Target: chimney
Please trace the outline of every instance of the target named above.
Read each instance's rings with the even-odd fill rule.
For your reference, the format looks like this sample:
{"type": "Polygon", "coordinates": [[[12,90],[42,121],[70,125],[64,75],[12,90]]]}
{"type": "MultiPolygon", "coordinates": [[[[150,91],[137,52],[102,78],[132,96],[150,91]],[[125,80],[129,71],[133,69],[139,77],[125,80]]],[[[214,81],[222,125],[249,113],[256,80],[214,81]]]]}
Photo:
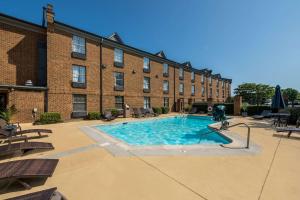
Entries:
{"type": "Polygon", "coordinates": [[[47,4],[46,13],[46,15],[47,25],[55,23],[54,22],[54,17],[55,15],[53,11],[53,6],[51,4],[47,4]]]}

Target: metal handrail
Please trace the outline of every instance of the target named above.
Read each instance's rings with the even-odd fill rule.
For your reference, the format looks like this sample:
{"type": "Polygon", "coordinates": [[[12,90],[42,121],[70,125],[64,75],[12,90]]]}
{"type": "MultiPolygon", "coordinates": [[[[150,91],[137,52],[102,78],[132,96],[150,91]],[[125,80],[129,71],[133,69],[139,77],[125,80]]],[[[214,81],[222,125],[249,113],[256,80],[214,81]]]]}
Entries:
{"type": "Polygon", "coordinates": [[[248,129],[247,138],[247,143],[246,148],[249,148],[250,142],[250,133],[251,129],[250,131],[250,126],[245,123],[239,123],[229,126],[227,126],[226,129],[237,126],[241,125],[245,125],[248,129]]]}

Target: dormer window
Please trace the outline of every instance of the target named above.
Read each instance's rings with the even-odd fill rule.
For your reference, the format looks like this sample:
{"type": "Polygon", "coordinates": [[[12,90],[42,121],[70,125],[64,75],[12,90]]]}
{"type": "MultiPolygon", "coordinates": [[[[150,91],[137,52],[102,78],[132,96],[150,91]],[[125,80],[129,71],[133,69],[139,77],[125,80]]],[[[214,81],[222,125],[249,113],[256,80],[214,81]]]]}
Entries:
{"type": "Polygon", "coordinates": [[[182,80],[184,79],[184,70],[181,66],[179,69],[179,79],[182,80]]]}
{"type": "Polygon", "coordinates": [[[144,57],[143,62],[143,71],[147,73],[151,72],[150,71],[150,62],[149,58],[144,57]]]}

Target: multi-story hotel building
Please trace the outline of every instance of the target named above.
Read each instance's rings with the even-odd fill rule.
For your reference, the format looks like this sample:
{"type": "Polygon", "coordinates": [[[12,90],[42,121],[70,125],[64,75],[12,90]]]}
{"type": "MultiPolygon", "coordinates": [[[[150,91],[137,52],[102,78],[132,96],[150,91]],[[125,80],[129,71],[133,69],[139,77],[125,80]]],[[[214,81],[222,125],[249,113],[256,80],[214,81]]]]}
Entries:
{"type": "Polygon", "coordinates": [[[156,107],[169,106],[174,112],[182,109],[185,104],[191,104],[195,102],[205,102],[209,100],[216,102],[224,102],[231,94],[231,79],[222,78],[220,74],[212,74],[211,70],[193,68],[190,62],[180,63],[168,59],[162,50],[155,54],[138,49],[125,44],[116,32],[109,37],[105,37],[82,30],[55,20],[52,6],[48,5],[45,9],[45,24],[39,25],[28,22],[5,15],[0,13],[0,107],[4,108],[15,104],[18,111],[16,119],[23,122],[32,121],[32,111],[35,107],[38,113],[47,112],[60,112],[64,120],[82,116],[91,111],[97,111],[102,112],[107,109],[114,108],[121,109],[123,105],[127,104],[131,107],[156,107]]]}

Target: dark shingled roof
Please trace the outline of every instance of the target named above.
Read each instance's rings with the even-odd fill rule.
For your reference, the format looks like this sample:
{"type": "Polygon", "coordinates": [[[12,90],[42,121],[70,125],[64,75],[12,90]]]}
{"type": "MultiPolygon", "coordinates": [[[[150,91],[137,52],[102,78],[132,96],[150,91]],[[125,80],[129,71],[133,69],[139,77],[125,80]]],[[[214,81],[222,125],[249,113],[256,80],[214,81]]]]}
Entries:
{"type": "Polygon", "coordinates": [[[119,43],[124,44],[123,40],[121,38],[118,34],[118,33],[115,32],[110,36],[107,38],[109,39],[119,43]]]}
{"type": "Polygon", "coordinates": [[[162,58],[166,58],[165,53],[162,51],[159,52],[154,55],[156,55],[162,58]]]}

